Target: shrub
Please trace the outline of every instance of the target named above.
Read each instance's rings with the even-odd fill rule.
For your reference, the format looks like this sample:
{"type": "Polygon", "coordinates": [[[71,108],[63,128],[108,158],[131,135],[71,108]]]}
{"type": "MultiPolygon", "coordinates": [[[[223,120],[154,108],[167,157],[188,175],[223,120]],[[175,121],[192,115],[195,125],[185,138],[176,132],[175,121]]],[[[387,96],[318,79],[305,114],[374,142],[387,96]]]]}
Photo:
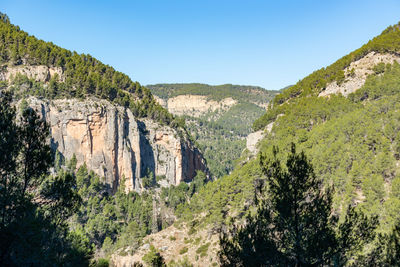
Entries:
{"type": "Polygon", "coordinates": [[[188,249],[187,247],[183,247],[179,252],[181,255],[187,253],[188,249]]]}

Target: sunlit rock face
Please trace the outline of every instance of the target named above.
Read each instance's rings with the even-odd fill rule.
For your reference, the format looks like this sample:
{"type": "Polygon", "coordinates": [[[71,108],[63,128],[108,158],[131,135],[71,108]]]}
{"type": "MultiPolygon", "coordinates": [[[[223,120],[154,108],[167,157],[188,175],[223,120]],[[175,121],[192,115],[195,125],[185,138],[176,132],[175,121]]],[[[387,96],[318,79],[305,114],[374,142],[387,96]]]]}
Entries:
{"type": "Polygon", "coordinates": [[[182,181],[191,181],[198,170],[207,171],[205,161],[196,147],[188,140],[179,136],[176,130],[166,126],[162,126],[150,120],[139,120],[135,118],[129,109],[114,105],[105,100],[94,99],[84,100],[71,99],[55,100],[40,100],[36,98],[29,98],[28,102],[30,106],[38,111],[49,122],[51,129],[51,145],[54,151],[57,150],[67,161],[75,155],[77,160],[77,167],[85,163],[88,169],[105,178],[105,182],[110,186],[110,190],[115,191],[123,182],[126,191],[142,191],[141,178],[151,173],[155,176],[164,178],[161,184],[165,186],[178,184],[182,181]]]}

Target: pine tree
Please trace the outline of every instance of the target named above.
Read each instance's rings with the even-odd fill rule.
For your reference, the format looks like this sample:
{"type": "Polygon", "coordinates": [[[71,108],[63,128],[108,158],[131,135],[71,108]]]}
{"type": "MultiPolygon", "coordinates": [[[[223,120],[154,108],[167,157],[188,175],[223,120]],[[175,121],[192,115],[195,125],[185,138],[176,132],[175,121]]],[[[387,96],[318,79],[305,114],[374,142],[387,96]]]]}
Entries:
{"type": "MultiPolygon", "coordinates": [[[[255,216],[248,216],[244,225],[240,226],[233,225],[220,239],[221,250],[219,256],[222,266],[322,266],[329,265],[342,266],[347,264],[351,261],[361,263],[366,262],[373,263],[378,262],[376,258],[363,259],[360,254],[365,245],[371,243],[375,237],[375,230],[378,224],[378,216],[369,218],[353,206],[349,206],[342,223],[338,224],[338,217],[333,213],[332,204],[332,189],[323,185],[321,180],[317,179],[312,166],[303,152],[297,153],[293,143],[291,151],[287,158],[285,166],[282,166],[278,156],[278,148],[273,148],[273,160],[268,160],[264,155],[260,155],[260,166],[266,178],[257,179],[256,187],[255,202],[258,206],[255,216]]],[[[394,236],[392,244],[398,244],[394,236]]]]}
{"type": "Polygon", "coordinates": [[[260,164],[267,181],[267,199],[262,199],[255,217],[248,217],[247,222],[244,227],[234,229],[230,234],[234,236],[231,240],[226,233],[220,240],[222,250],[220,254],[220,260],[224,266],[232,265],[237,266],[267,266],[274,265],[297,266],[320,265],[328,262],[336,245],[335,233],[331,223],[331,214],[332,194],[329,188],[323,189],[322,182],[316,178],[312,167],[303,152],[297,154],[293,143],[291,152],[288,156],[285,169],[277,156],[279,151],[274,147],[272,162],[264,156],[260,156],[260,164]]]}
{"type": "Polygon", "coordinates": [[[39,117],[36,112],[29,108],[24,109],[20,118],[16,119],[16,112],[11,103],[11,95],[3,91],[0,96],[0,266],[48,266],[52,265],[63,266],[67,263],[71,266],[80,266],[88,264],[88,250],[76,245],[82,243],[79,238],[72,238],[66,227],[66,221],[76,210],[80,204],[80,199],[77,193],[75,177],[68,173],[60,173],[56,176],[47,176],[52,159],[48,142],[49,128],[46,122],[39,117]]]}
{"type": "Polygon", "coordinates": [[[151,245],[150,248],[149,252],[143,256],[142,260],[148,265],[146,266],[157,267],[166,267],[166,265],[162,256],[161,255],[153,245],[151,245]]]}

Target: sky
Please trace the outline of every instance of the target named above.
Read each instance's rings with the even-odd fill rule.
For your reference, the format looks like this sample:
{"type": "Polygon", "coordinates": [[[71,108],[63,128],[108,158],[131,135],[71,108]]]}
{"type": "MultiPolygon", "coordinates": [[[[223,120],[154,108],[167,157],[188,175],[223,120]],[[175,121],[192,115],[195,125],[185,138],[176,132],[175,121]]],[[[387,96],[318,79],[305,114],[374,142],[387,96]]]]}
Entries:
{"type": "Polygon", "coordinates": [[[269,89],[279,89],[295,83],[315,70],[328,65],[361,46],[380,33],[388,26],[400,22],[400,0],[338,0],[334,1],[302,0],[283,1],[253,0],[174,0],[106,1],[98,0],[40,1],[0,0],[0,11],[8,15],[12,23],[36,37],[74,51],[91,55],[129,76],[142,84],[195,82],[213,84],[226,84],[257,85],[269,89]]]}

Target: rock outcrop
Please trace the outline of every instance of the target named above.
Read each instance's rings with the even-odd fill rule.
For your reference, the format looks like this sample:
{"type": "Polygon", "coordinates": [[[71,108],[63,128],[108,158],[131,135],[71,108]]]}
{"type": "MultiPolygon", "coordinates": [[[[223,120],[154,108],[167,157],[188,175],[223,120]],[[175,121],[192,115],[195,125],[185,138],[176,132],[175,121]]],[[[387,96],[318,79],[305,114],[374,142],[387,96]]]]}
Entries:
{"type": "MultiPolygon", "coordinates": [[[[257,131],[252,133],[247,136],[246,141],[246,147],[252,154],[256,154],[258,151],[258,143],[265,137],[266,133],[270,133],[271,132],[275,122],[271,122],[262,130],[257,131]]],[[[278,118],[284,115],[282,114],[278,114],[277,118],[278,118]]]]}
{"type": "Polygon", "coordinates": [[[205,161],[198,149],[194,147],[192,143],[179,135],[177,131],[169,127],[161,125],[150,120],[137,120],[129,109],[114,105],[105,100],[93,99],[81,101],[76,99],[60,100],[41,100],[32,97],[28,99],[29,105],[40,112],[50,124],[51,130],[51,145],[54,150],[58,150],[65,159],[70,159],[75,155],[77,159],[77,167],[85,163],[87,167],[104,178],[111,191],[115,191],[123,181],[126,191],[142,191],[141,178],[152,173],[154,180],[156,176],[163,179],[163,185],[176,185],[183,181],[190,181],[195,175],[197,170],[207,171],[205,161]]]}
{"type": "Polygon", "coordinates": [[[222,101],[217,101],[207,98],[207,96],[195,95],[180,95],[175,97],[170,98],[166,101],[159,98],[157,101],[163,106],[167,108],[169,112],[175,115],[188,115],[194,117],[199,117],[204,114],[208,112],[212,112],[218,110],[227,110],[232,106],[237,104],[237,101],[229,97],[221,100],[222,101]]]}
{"type": "Polygon", "coordinates": [[[395,55],[391,54],[384,54],[375,52],[371,52],[366,55],[360,59],[353,62],[348,67],[344,69],[344,72],[346,79],[342,84],[338,85],[336,81],[331,83],[327,85],[326,89],[319,94],[319,96],[328,96],[332,94],[338,94],[340,93],[345,96],[348,96],[349,94],[354,92],[363,86],[368,76],[374,73],[373,67],[380,63],[391,64],[396,61],[396,62],[400,63],[400,56],[395,55]]]}
{"type": "Polygon", "coordinates": [[[201,229],[190,235],[190,228],[185,225],[182,225],[178,228],[174,226],[168,227],[157,233],[151,234],[144,238],[141,246],[137,248],[131,247],[125,247],[118,250],[110,256],[110,266],[119,267],[134,266],[134,264],[139,262],[144,264],[142,257],[148,253],[151,245],[153,245],[164,259],[167,264],[174,261],[175,263],[181,261],[185,258],[195,266],[217,266],[218,258],[217,254],[220,249],[219,242],[219,234],[214,232],[206,228],[201,229]],[[198,251],[199,247],[207,245],[206,254],[201,255],[198,251]],[[182,251],[187,251],[184,253],[180,252],[182,251]]]}
{"type": "Polygon", "coordinates": [[[246,139],[246,148],[253,154],[255,154],[257,151],[257,145],[260,140],[264,137],[264,130],[259,130],[248,135],[246,139]]]}
{"type": "MultiPolygon", "coordinates": [[[[75,99],[61,100],[40,100],[31,96],[29,100],[30,106],[39,111],[51,125],[51,143],[53,150],[58,150],[62,157],[68,160],[75,154],[77,161],[77,167],[86,162],[88,169],[105,178],[105,182],[110,185],[110,191],[115,191],[119,185],[123,182],[127,191],[133,190],[142,191],[141,177],[147,176],[152,173],[154,177],[162,178],[161,185],[178,185],[182,181],[190,181],[195,175],[197,170],[207,171],[205,161],[201,154],[187,138],[180,137],[177,131],[169,127],[161,125],[150,120],[137,120],[129,109],[113,105],[108,101],[95,98],[83,101],[75,99]]],[[[60,81],[64,81],[65,77],[61,68],[42,65],[35,66],[27,65],[2,66],[0,70],[0,80],[11,81],[19,74],[24,75],[34,80],[46,83],[55,76],[60,81]]]]}
{"type": "Polygon", "coordinates": [[[25,75],[29,78],[37,81],[46,82],[48,81],[57,74],[60,81],[64,81],[63,70],[59,67],[50,67],[43,65],[34,66],[26,65],[20,65],[18,66],[6,66],[0,73],[0,80],[5,80],[9,81],[18,74],[25,75]]]}

